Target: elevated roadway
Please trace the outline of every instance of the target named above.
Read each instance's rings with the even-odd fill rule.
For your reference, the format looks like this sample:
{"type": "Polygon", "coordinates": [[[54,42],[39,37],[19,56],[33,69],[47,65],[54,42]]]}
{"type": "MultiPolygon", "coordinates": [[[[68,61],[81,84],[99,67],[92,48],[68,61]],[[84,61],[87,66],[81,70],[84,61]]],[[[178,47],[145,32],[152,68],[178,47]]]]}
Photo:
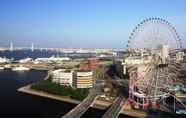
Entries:
{"type": "Polygon", "coordinates": [[[95,97],[96,99],[97,94],[93,93],[91,95],[90,93],[86,99],[85,99],[78,105],[69,112],[62,117],[63,118],[79,118],[89,109],[91,105],[94,101],[95,97]]]}
{"type": "Polygon", "coordinates": [[[94,102],[94,101],[97,97],[97,95],[98,95],[100,91],[100,87],[99,85],[95,85],[95,87],[91,89],[90,88],[89,94],[83,101],[70,111],[61,118],[80,118],[91,106],[94,102]]]}
{"type": "Polygon", "coordinates": [[[117,118],[119,115],[124,103],[125,99],[126,98],[122,95],[118,96],[120,97],[117,97],[112,105],[106,112],[102,117],[103,118],[117,118]]]}

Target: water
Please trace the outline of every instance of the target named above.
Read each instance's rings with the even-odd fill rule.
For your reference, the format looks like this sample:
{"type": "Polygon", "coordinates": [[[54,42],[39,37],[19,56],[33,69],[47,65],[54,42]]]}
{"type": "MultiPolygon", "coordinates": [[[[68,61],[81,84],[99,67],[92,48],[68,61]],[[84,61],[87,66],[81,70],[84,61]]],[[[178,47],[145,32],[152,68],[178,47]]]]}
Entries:
{"type": "MultiPolygon", "coordinates": [[[[46,76],[46,72],[44,71],[39,71],[33,70],[26,72],[16,72],[9,70],[1,70],[0,73],[0,118],[3,116],[6,118],[12,117],[27,118],[59,118],[76,106],[76,105],[59,101],[53,100],[50,99],[37,96],[30,95],[18,92],[16,90],[21,87],[30,83],[36,82],[42,79],[46,76]]],[[[27,57],[37,58],[38,57],[47,57],[57,54],[54,52],[39,52],[37,51],[33,53],[29,53],[29,51],[17,51],[11,52],[5,51],[7,52],[0,52],[0,57],[4,57],[19,59],[27,57]]],[[[100,110],[91,108],[81,117],[84,118],[100,118],[105,112],[105,110],[100,110]]],[[[120,116],[120,118],[126,118],[126,116],[120,116]]]]}
{"type": "Polygon", "coordinates": [[[4,70],[6,71],[0,71],[0,114],[6,115],[8,116],[13,114],[17,117],[32,117],[51,118],[57,118],[64,114],[74,107],[75,105],[57,101],[48,99],[47,98],[39,97],[21,93],[16,91],[18,88],[28,84],[31,83],[35,82],[45,77],[47,72],[43,71],[37,71],[33,70],[29,72],[19,73],[8,70],[4,70]]]}
{"type": "Polygon", "coordinates": [[[6,50],[8,51],[0,51],[0,57],[14,58],[16,60],[26,58],[28,57],[36,59],[34,58],[49,57],[50,57],[54,55],[62,55],[62,56],[65,54],[54,51],[50,51],[42,50],[43,51],[39,50],[34,50],[33,52],[30,50],[20,50],[10,51],[6,50]]]}
{"type": "Polygon", "coordinates": [[[10,51],[6,50],[8,51],[0,51],[0,57],[15,58],[13,59],[17,60],[29,57],[34,59],[37,58],[56,56],[67,56],[71,58],[82,58],[95,57],[95,54],[85,53],[69,53],[67,54],[66,52],[66,54],[62,52],[50,50],[46,51],[48,50],[34,50],[33,52],[30,50],[20,50],[10,51]]]}
{"type": "MultiPolygon", "coordinates": [[[[0,117],[2,114],[7,116],[5,117],[15,116],[21,118],[29,117],[34,118],[32,117],[49,118],[59,118],[73,108],[76,105],[49,99],[45,98],[21,93],[16,91],[18,88],[28,84],[31,83],[38,81],[46,76],[46,72],[45,71],[41,71],[31,70],[32,71],[22,73],[18,72],[14,72],[10,70],[3,70],[5,71],[0,71],[0,117]]],[[[102,110],[99,110],[91,108],[81,117],[84,118],[97,118],[101,117],[104,113],[106,111],[102,110]]]]}

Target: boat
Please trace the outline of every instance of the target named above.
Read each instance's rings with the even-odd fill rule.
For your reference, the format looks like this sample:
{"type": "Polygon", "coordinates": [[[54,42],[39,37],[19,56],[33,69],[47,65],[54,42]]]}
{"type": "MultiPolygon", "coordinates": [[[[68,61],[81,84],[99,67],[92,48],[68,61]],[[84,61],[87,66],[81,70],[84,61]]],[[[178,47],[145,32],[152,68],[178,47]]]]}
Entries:
{"type": "Polygon", "coordinates": [[[0,63],[9,63],[10,61],[10,59],[3,57],[5,58],[0,57],[0,63]]]}
{"type": "Polygon", "coordinates": [[[11,65],[9,64],[7,64],[3,66],[5,67],[3,68],[7,69],[11,69],[11,65]]]}
{"type": "Polygon", "coordinates": [[[29,71],[31,69],[26,67],[20,66],[18,67],[16,67],[12,68],[12,71],[29,71]]]}
{"type": "Polygon", "coordinates": [[[4,70],[4,67],[0,67],[0,70],[4,70]]]}

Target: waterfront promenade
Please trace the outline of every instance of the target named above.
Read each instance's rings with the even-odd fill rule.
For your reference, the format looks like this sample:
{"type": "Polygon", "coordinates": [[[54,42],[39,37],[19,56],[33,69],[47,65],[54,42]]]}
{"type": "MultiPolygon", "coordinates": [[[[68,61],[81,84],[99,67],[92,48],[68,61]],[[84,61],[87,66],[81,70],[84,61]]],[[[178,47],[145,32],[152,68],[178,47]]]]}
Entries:
{"type": "MultiPolygon", "coordinates": [[[[31,84],[24,86],[16,90],[19,92],[20,92],[32,95],[39,96],[47,98],[56,100],[70,103],[74,104],[78,104],[82,102],[74,99],[69,98],[69,97],[57,95],[49,93],[43,91],[39,91],[37,90],[31,89],[31,84]]],[[[112,103],[104,101],[99,100],[95,100],[93,105],[90,106],[97,109],[101,109],[102,110],[108,108],[112,103]]]]}
{"type": "Polygon", "coordinates": [[[40,96],[48,98],[57,100],[71,103],[75,104],[79,104],[81,101],[76,100],[68,98],[68,97],[57,95],[51,94],[43,91],[39,91],[37,90],[31,89],[31,85],[27,85],[27,86],[22,87],[17,90],[17,91],[33,95],[40,96]]]}

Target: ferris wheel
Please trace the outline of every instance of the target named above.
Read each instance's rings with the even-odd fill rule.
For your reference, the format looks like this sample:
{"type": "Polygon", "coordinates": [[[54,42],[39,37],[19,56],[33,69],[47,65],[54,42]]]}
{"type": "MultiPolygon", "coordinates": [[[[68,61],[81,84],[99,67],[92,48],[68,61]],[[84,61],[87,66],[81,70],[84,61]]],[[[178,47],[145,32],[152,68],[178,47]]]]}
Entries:
{"type": "Polygon", "coordinates": [[[127,48],[130,49],[148,48],[153,49],[151,48],[156,48],[160,45],[168,45],[170,49],[179,49],[182,47],[181,40],[175,28],[167,21],[163,19],[159,18],[148,18],[150,19],[146,19],[139,23],[133,30],[129,37],[129,39],[127,43],[127,48]]]}
{"type": "MultiPolygon", "coordinates": [[[[145,64],[134,65],[134,66],[129,73],[129,98],[137,105],[142,106],[142,108],[149,106],[150,101],[157,102],[166,97],[174,86],[176,81],[180,80],[181,65],[182,64],[175,61],[170,61],[172,57],[167,58],[165,65],[161,62],[162,60],[159,54],[155,54],[157,55],[151,55],[152,58],[151,58],[149,63],[145,64]],[[179,63],[180,67],[176,65],[178,65],[179,63]]],[[[129,38],[127,46],[131,54],[133,50],[138,49],[157,49],[159,46],[164,45],[168,45],[169,50],[170,49],[181,49],[182,47],[181,40],[175,28],[167,21],[160,18],[151,18],[144,20],[136,26],[136,27],[132,32],[129,38]]],[[[175,56],[176,52],[177,51],[173,52],[171,50],[170,54],[174,53],[175,56]]],[[[134,60],[136,57],[136,55],[134,55],[134,60]]]]}

